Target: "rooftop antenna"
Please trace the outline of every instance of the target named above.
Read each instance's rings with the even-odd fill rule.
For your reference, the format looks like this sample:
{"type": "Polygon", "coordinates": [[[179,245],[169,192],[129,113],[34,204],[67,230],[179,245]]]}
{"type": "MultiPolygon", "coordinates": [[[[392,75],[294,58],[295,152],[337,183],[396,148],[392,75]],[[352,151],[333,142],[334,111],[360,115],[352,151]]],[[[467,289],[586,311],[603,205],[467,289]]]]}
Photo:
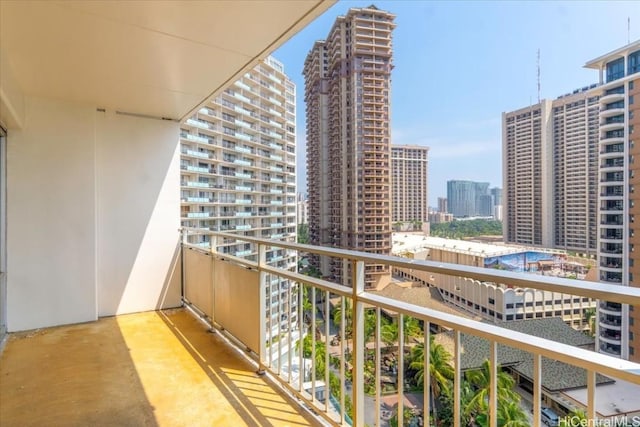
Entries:
{"type": "Polygon", "coordinates": [[[540,90],[541,86],[540,81],[540,50],[538,47],[537,54],[537,93],[538,103],[540,103],[540,90]]]}
{"type": "Polygon", "coordinates": [[[628,17],[628,39],[627,43],[630,44],[630,17],[628,17]]]}

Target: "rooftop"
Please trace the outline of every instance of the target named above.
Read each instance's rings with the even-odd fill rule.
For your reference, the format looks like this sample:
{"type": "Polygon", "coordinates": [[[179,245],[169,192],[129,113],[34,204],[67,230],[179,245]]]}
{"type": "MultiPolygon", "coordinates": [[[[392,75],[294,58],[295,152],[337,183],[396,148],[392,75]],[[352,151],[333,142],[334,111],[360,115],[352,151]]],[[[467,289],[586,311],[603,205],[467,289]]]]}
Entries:
{"type": "MultiPolygon", "coordinates": [[[[575,330],[569,326],[560,318],[544,318],[542,319],[531,319],[506,322],[501,322],[500,326],[511,330],[546,339],[578,347],[592,348],[594,344],[594,339],[583,333],[575,330]]],[[[559,391],[587,387],[587,374],[584,369],[548,358],[542,357],[542,387],[550,391],[559,391]]],[[[462,334],[461,339],[462,350],[461,357],[462,370],[479,369],[484,361],[490,357],[490,349],[488,341],[476,336],[462,334]]],[[[509,366],[521,375],[529,379],[533,378],[533,356],[528,352],[508,346],[498,345],[497,362],[504,367],[509,366]]],[[[435,340],[453,353],[453,341],[451,333],[437,334],[435,340]]],[[[612,382],[613,380],[602,375],[597,375],[596,384],[603,384],[612,382]]]]}
{"type": "Polygon", "coordinates": [[[640,40],[637,40],[626,45],[607,53],[587,62],[584,66],[586,68],[592,68],[596,69],[600,68],[603,64],[623,56],[624,55],[640,49],[640,40]]]}
{"type": "Polygon", "coordinates": [[[397,254],[404,252],[416,252],[422,249],[440,249],[465,252],[471,255],[484,256],[488,257],[505,254],[523,252],[524,248],[505,246],[462,240],[452,239],[430,236],[425,236],[422,234],[411,234],[399,232],[393,234],[393,244],[392,253],[397,254]]]}

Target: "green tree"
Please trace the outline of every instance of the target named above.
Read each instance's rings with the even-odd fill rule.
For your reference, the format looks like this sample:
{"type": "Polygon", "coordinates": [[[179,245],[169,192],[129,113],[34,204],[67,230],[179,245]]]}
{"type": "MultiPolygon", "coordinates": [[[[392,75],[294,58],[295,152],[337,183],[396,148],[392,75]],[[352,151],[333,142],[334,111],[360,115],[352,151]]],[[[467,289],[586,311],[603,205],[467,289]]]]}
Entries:
{"type": "Polygon", "coordinates": [[[308,224],[299,224],[298,227],[297,231],[297,235],[298,243],[303,244],[308,244],[309,242],[308,229],[308,224]]]}
{"type": "Polygon", "coordinates": [[[589,327],[589,335],[592,337],[596,336],[595,335],[595,326],[596,312],[595,308],[589,308],[584,311],[584,314],[585,320],[589,327]]]}
{"type": "Polygon", "coordinates": [[[507,402],[504,402],[497,407],[497,423],[498,427],[529,427],[530,424],[527,416],[520,405],[517,401],[511,401],[507,402]]]}
{"type": "MultiPolygon", "coordinates": [[[[410,409],[408,408],[404,408],[403,413],[403,425],[408,427],[410,422],[413,417],[413,415],[410,409]]],[[[396,412],[389,420],[389,425],[392,427],[396,427],[399,425],[398,420],[398,415],[396,412]]]]}
{"type": "Polygon", "coordinates": [[[342,322],[342,312],[344,306],[345,328],[345,333],[346,337],[351,336],[351,331],[352,321],[351,323],[352,315],[352,304],[350,299],[344,298],[344,304],[339,304],[334,308],[333,317],[333,321],[336,326],[340,329],[342,322]]]}
{"type": "Polygon", "coordinates": [[[430,230],[431,235],[441,237],[456,238],[473,237],[483,235],[502,235],[502,223],[499,221],[482,219],[473,220],[455,221],[447,223],[436,223],[431,225],[430,230]]]}
{"type": "MultiPolygon", "coordinates": [[[[468,403],[464,409],[465,415],[470,417],[478,414],[487,413],[491,383],[490,362],[485,360],[480,369],[467,372],[465,376],[470,385],[476,390],[474,396],[468,403]]],[[[498,365],[496,391],[497,389],[497,398],[498,408],[505,404],[513,402],[518,403],[520,399],[519,395],[513,390],[515,382],[513,378],[505,372],[500,370],[498,365]]]]}
{"type": "MultiPolygon", "coordinates": [[[[317,340],[315,347],[315,358],[313,361],[313,365],[315,372],[317,378],[324,378],[326,366],[325,367],[326,345],[324,342],[317,340]]],[[[303,348],[302,349],[303,357],[310,360],[313,356],[312,338],[310,334],[306,334],[302,341],[303,348]]],[[[295,347],[297,353],[300,349],[300,340],[297,340],[295,347]]]]}
{"type": "MultiPolygon", "coordinates": [[[[451,364],[453,357],[441,344],[435,343],[434,339],[434,335],[431,335],[429,349],[429,369],[431,394],[432,402],[438,399],[443,395],[447,396],[451,394],[451,383],[454,377],[454,370],[451,364]]],[[[416,382],[419,386],[424,384],[424,343],[419,343],[411,349],[410,361],[409,368],[416,370],[415,378],[416,382]]],[[[436,424],[438,420],[435,404],[431,404],[436,424]]]]}

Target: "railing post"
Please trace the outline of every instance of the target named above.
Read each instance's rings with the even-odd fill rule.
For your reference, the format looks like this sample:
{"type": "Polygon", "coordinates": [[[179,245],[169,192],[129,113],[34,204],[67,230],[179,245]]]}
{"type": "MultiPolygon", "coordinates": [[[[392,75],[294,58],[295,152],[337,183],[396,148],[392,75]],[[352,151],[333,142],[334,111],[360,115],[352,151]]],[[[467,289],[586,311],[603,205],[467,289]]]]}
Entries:
{"type": "Polygon", "coordinates": [[[353,425],[356,426],[364,425],[364,354],[365,350],[364,335],[365,316],[364,313],[364,303],[360,302],[359,295],[364,292],[365,278],[365,265],[363,261],[352,261],[352,270],[353,276],[352,285],[352,333],[353,341],[352,364],[352,392],[353,414],[353,425]]]}
{"type": "Polygon", "coordinates": [[[454,427],[460,427],[461,425],[461,375],[461,334],[459,330],[454,330],[454,381],[453,385],[454,389],[454,427]]]}
{"type": "Polygon", "coordinates": [[[184,306],[184,302],[186,294],[186,264],[185,247],[187,231],[183,228],[181,228],[180,231],[181,234],[180,239],[181,268],[181,295],[182,303],[184,306]]]}
{"type": "Polygon", "coordinates": [[[259,326],[260,330],[259,332],[260,342],[258,359],[259,363],[257,373],[262,376],[265,373],[264,366],[266,351],[266,315],[267,302],[266,287],[266,278],[267,274],[263,269],[266,265],[266,246],[260,242],[258,245],[258,259],[259,281],[259,296],[260,318],[259,326]]]}
{"type": "Polygon", "coordinates": [[[592,370],[587,370],[587,408],[586,415],[588,420],[596,420],[596,398],[595,394],[596,384],[596,372],[592,370]]]}
{"type": "Polygon", "coordinates": [[[541,376],[542,360],[540,354],[533,354],[533,389],[533,427],[541,427],[541,396],[542,398],[541,389],[541,376]]]}
{"type": "Polygon", "coordinates": [[[499,372],[498,373],[497,356],[497,343],[494,341],[490,341],[490,384],[489,407],[489,427],[497,427],[497,380],[499,372]]]}

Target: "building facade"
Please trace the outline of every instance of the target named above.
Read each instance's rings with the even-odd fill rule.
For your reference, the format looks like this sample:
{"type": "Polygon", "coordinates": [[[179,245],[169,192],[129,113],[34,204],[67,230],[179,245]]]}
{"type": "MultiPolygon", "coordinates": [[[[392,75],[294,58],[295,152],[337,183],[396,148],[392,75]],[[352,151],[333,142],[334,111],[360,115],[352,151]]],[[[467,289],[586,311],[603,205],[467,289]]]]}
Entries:
{"type": "Polygon", "coordinates": [[[448,213],[448,203],[447,198],[443,197],[438,197],[438,211],[442,213],[448,213]]]}
{"type": "Polygon", "coordinates": [[[305,195],[301,193],[298,193],[297,204],[297,224],[299,225],[304,224],[308,224],[308,201],[305,195]]]}
{"type": "MultiPolygon", "coordinates": [[[[640,82],[640,40],[586,63],[586,67],[599,70],[599,82],[561,97],[503,115],[503,165],[505,185],[505,242],[529,244],[597,254],[600,281],[628,286],[637,286],[634,277],[640,277],[640,260],[635,252],[635,216],[640,213],[635,187],[640,184],[635,158],[640,152],[635,146],[634,129],[639,119],[635,100],[640,82]]],[[[627,359],[640,360],[640,351],[636,337],[640,332],[640,325],[631,306],[601,300],[598,306],[597,350],[627,359]]]]}
{"type": "Polygon", "coordinates": [[[503,166],[503,190],[504,240],[509,243],[552,247],[553,237],[551,231],[552,216],[551,195],[553,190],[551,170],[552,158],[552,142],[550,136],[550,120],[551,102],[544,100],[540,103],[502,115],[503,166]]]}
{"type": "Polygon", "coordinates": [[[492,216],[491,197],[489,193],[489,183],[457,180],[451,180],[447,182],[447,196],[448,210],[457,218],[487,216],[492,216]]]}
{"type": "MultiPolygon", "coordinates": [[[[640,158],[640,142],[636,148],[637,137],[634,126],[640,126],[640,111],[634,97],[640,97],[640,42],[639,40],[586,63],[586,67],[599,70],[599,87],[594,92],[599,95],[599,145],[598,252],[600,280],[607,283],[637,287],[640,276],[640,257],[635,249],[636,244],[640,246],[640,233],[635,237],[635,217],[640,218],[640,199],[635,188],[640,188],[640,172],[635,157],[640,158]]],[[[597,345],[600,351],[636,361],[640,361],[640,318],[630,305],[600,301],[598,318],[597,345]]]]}
{"type": "MultiPolygon", "coordinates": [[[[389,254],[391,249],[391,158],[389,117],[392,61],[392,34],[395,16],[372,6],[365,8],[351,8],[346,15],[337,17],[325,41],[316,41],[306,58],[304,66],[307,134],[307,161],[309,212],[309,236],[311,244],[352,249],[379,254],[389,254]]],[[[339,259],[315,257],[309,261],[323,274],[349,286],[351,279],[350,266],[339,259]]],[[[366,286],[373,287],[381,280],[389,280],[389,268],[382,265],[366,265],[366,286]]]]}
{"type": "MultiPolygon", "coordinates": [[[[201,109],[192,117],[182,123],[180,139],[181,151],[181,221],[183,226],[207,230],[240,233],[249,236],[296,242],[295,127],[295,86],[284,73],[283,64],[269,57],[201,109]]],[[[274,247],[266,254],[268,263],[295,271],[297,263],[296,252],[274,247]]],[[[217,241],[217,251],[257,261],[258,255],[253,244],[229,244],[217,241]]],[[[290,285],[287,281],[274,278],[271,289],[273,298],[277,301],[290,285]]],[[[201,235],[195,243],[206,247],[210,246],[209,236],[201,235]]],[[[271,319],[270,326],[275,327],[279,319],[271,319]]],[[[292,316],[296,315],[292,306],[292,316]]]]}
{"type": "Polygon", "coordinates": [[[428,222],[428,154],[429,148],[424,146],[392,145],[391,149],[392,195],[392,222],[428,222]]]}

